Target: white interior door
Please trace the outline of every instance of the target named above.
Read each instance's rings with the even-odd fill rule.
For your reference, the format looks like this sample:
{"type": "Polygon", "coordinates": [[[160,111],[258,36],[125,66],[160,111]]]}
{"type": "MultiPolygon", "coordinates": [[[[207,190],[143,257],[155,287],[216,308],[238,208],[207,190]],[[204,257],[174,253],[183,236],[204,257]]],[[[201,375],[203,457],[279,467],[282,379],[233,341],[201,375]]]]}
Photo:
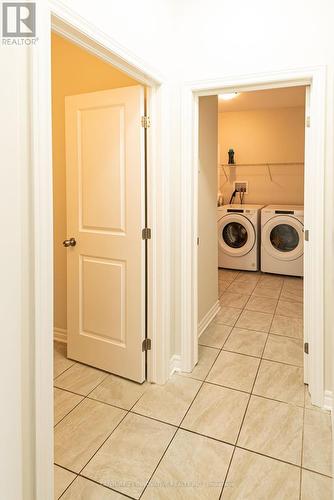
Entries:
{"type": "Polygon", "coordinates": [[[145,380],[145,356],[142,350],[142,342],[145,337],[145,245],[142,239],[142,229],[145,225],[145,181],[144,130],[141,125],[141,118],[144,113],[144,89],[140,86],[123,88],[66,97],[67,238],[75,238],[76,244],[67,248],[67,291],[68,357],[139,382],[145,380]]]}

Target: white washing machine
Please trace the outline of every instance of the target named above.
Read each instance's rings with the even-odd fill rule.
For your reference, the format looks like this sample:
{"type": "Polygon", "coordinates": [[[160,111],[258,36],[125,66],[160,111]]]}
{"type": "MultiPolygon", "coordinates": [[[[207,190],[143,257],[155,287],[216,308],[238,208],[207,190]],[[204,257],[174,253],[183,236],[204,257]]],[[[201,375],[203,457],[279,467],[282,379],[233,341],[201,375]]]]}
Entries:
{"type": "Polygon", "coordinates": [[[254,271],[259,270],[260,234],[260,215],[263,205],[236,205],[225,205],[217,208],[218,235],[218,263],[219,267],[231,269],[254,271]]]}
{"type": "Polygon", "coordinates": [[[261,215],[261,270],[264,272],[295,276],[303,276],[304,232],[304,210],[303,206],[283,206],[270,205],[263,209],[261,215]]]}

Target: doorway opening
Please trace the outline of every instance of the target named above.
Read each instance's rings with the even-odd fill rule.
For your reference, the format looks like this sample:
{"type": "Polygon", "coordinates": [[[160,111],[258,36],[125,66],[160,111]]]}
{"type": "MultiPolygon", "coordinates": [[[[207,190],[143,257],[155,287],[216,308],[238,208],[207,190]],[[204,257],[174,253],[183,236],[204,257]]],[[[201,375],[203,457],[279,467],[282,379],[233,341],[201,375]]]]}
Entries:
{"type": "Polygon", "coordinates": [[[304,86],[310,88],[305,101],[308,112],[305,131],[305,151],[304,168],[305,172],[304,193],[304,227],[305,231],[304,254],[304,339],[308,346],[306,361],[309,388],[312,404],[323,407],[324,401],[324,307],[324,286],[323,263],[324,236],[323,232],[324,216],[322,201],[324,186],[324,123],[325,101],[325,69],[320,67],[256,75],[248,75],[211,81],[201,81],[193,83],[185,89],[183,103],[183,124],[182,137],[184,146],[182,155],[183,167],[181,171],[183,195],[181,204],[182,218],[182,263],[185,275],[181,292],[182,323],[181,364],[182,370],[190,372],[198,361],[198,241],[198,204],[199,98],[206,96],[217,96],[224,93],[236,93],[304,86]],[[317,266],[312,265],[317,261],[317,266]]]}
{"type": "Polygon", "coordinates": [[[145,130],[141,123],[145,112],[145,89],[137,81],[53,32],[52,39],[53,176],[54,196],[54,317],[56,334],[66,338],[68,355],[73,360],[141,382],[145,379],[145,352],[142,347],[146,334],[146,245],[142,236],[147,220],[146,185],[145,130]]]}
{"type": "MultiPolygon", "coordinates": [[[[305,139],[306,93],[310,90],[304,86],[282,88],[233,93],[199,97],[198,252],[198,313],[199,359],[212,357],[213,365],[207,378],[209,382],[295,404],[304,404],[303,367],[303,300],[304,194],[304,161],[305,139]],[[292,389],[284,385],[291,379],[291,372],[295,375],[292,389]]],[[[304,383],[309,379],[305,370],[304,383]]]]}

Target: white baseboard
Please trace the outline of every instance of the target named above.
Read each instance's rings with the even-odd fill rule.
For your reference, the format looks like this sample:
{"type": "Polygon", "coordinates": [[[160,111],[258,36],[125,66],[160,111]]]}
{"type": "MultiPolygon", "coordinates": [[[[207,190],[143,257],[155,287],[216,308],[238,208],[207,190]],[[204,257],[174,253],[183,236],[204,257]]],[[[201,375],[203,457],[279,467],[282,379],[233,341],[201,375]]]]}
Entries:
{"type": "Polygon", "coordinates": [[[215,317],[219,311],[220,309],[220,304],[219,299],[211,308],[202,319],[199,323],[198,326],[198,337],[200,337],[200,336],[209,325],[215,317]]]}
{"type": "Polygon", "coordinates": [[[54,328],[54,340],[60,342],[67,343],[67,330],[59,328],[54,328]]]}
{"type": "Polygon", "coordinates": [[[333,414],[333,402],[334,404],[333,397],[333,392],[328,390],[326,390],[324,394],[324,409],[329,410],[332,412],[332,416],[333,414]]]}
{"type": "Polygon", "coordinates": [[[180,355],[176,355],[176,354],[170,358],[169,367],[169,371],[170,377],[176,372],[180,372],[181,370],[181,359],[180,355]]]}

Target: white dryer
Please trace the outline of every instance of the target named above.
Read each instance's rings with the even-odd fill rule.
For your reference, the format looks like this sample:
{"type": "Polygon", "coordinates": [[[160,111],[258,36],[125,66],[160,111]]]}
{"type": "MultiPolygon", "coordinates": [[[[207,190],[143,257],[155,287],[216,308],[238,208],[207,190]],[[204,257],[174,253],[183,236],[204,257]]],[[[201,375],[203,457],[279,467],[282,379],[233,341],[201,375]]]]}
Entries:
{"type": "Polygon", "coordinates": [[[277,205],[270,205],[263,209],[261,215],[261,270],[264,272],[295,276],[303,276],[304,232],[304,210],[303,206],[277,205]]]}
{"type": "Polygon", "coordinates": [[[217,208],[218,236],[218,263],[219,267],[231,269],[254,271],[259,270],[260,226],[260,215],[263,205],[236,205],[225,205],[217,208]]]}

